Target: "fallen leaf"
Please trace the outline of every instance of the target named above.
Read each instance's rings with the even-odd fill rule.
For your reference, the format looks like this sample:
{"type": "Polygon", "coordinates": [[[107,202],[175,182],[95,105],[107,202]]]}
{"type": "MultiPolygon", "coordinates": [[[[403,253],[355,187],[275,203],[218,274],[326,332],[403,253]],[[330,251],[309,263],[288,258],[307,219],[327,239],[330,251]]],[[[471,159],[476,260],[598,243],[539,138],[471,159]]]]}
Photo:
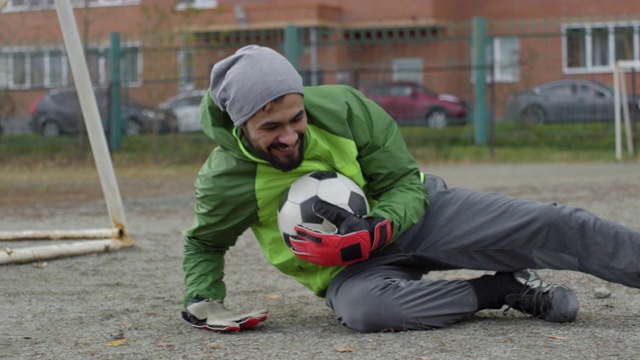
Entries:
{"type": "Polygon", "coordinates": [[[547,337],[550,339],[555,340],[565,341],[578,340],[575,338],[563,337],[559,336],[548,335],[547,337]]]}
{"type": "Polygon", "coordinates": [[[355,352],[355,350],[353,347],[349,346],[337,346],[335,349],[335,351],[342,353],[351,352],[355,352]]]}
{"type": "Polygon", "coordinates": [[[107,344],[110,346],[119,346],[123,345],[127,343],[127,340],[125,339],[122,339],[118,340],[111,341],[107,344]]]}
{"type": "Polygon", "coordinates": [[[208,346],[215,349],[218,349],[222,346],[218,343],[212,343],[208,346]]]}

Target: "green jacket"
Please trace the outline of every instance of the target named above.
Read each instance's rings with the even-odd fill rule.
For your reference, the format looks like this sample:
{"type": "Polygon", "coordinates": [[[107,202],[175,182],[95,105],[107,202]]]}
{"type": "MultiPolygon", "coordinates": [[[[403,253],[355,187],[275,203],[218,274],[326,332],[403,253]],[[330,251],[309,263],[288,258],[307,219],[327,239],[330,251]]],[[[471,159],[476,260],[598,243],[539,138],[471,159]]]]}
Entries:
{"type": "Polygon", "coordinates": [[[323,296],[330,281],[343,267],[324,267],[312,264],[294,256],[282,239],[277,226],[277,208],[282,195],[289,185],[302,175],[317,170],[330,170],[339,172],[350,178],[363,188],[371,205],[370,214],[390,219],[395,239],[402,232],[418,222],[428,205],[428,199],[418,166],[408,151],[394,120],[378,106],[355,89],[338,84],[305,88],[304,101],[308,124],[303,163],[293,171],[283,172],[272,167],[265,161],[253,155],[246,143],[238,134],[227,113],[221,111],[207,94],[203,100],[200,111],[204,132],[218,144],[201,168],[196,181],[196,216],[192,227],[184,232],[185,304],[196,296],[221,300],[226,296],[226,288],[223,281],[225,253],[245,230],[251,227],[268,261],[282,272],[291,276],[319,296],[323,296]]]}

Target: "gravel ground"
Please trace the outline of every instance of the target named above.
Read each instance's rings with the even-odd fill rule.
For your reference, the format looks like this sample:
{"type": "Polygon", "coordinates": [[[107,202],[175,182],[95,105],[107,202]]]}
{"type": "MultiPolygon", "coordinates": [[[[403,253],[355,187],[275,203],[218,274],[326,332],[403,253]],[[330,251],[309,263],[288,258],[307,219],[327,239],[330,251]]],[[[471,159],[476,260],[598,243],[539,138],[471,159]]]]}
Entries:
{"type": "MultiPolygon", "coordinates": [[[[140,173],[133,171],[118,172],[118,179],[135,247],[112,252],[52,260],[35,264],[0,266],[0,358],[17,359],[196,359],[211,358],[256,359],[607,359],[636,359],[640,351],[640,290],[609,283],[581,273],[562,271],[540,271],[549,281],[565,283],[574,289],[580,301],[580,313],[576,322],[569,324],[554,324],[532,319],[512,312],[482,311],[471,319],[441,330],[364,334],[340,326],[321,299],[271,267],[263,257],[251,233],[244,234],[227,258],[226,279],[229,289],[227,304],[232,309],[268,308],[269,320],[252,330],[236,334],[220,334],[191,328],[179,317],[183,289],[181,265],[182,255],[181,231],[188,227],[192,221],[194,167],[179,171],[163,170],[140,173]],[[603,287],[612,292],[611,297],[596,299],[595,290],[603,287]]],[[[441,165],[424,167],[429,172],[443,177],[450,186],[469,187],[547,202],[554,201],[588,209],[592,212],[640,230],[640,165],[636,162],[623,164],[441,165]]],[[[99,185],[94,175],[79,171],[39,172],[35,175],[3,173],[0,183],[0,230],[75,229],[109,227],[109,221],[99,185]]],[[[429,278],[469,278],[480,273],[462,270],[430,273],[429,278]]],[[[23,245],[0,243],[0,247],[23,245]]]]}

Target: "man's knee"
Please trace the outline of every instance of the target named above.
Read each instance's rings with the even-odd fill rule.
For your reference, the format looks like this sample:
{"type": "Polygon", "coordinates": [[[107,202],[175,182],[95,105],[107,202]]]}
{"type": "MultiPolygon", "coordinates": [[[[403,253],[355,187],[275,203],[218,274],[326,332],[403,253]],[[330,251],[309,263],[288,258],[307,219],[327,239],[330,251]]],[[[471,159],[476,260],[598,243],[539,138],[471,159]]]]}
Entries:
{"type": "Polygon", "coordinates": [[[368,294],[366,295],[354,296],[349,299],[342,300],[339,308],[335,310],[337,317],[341,324],[349,328],[362,332],[374,332],[388,330],[400,330],[397,321],[402,319],[402,315],[398,313],[398,307],[389,306],[389,303],[378,297],[368,294]]]}

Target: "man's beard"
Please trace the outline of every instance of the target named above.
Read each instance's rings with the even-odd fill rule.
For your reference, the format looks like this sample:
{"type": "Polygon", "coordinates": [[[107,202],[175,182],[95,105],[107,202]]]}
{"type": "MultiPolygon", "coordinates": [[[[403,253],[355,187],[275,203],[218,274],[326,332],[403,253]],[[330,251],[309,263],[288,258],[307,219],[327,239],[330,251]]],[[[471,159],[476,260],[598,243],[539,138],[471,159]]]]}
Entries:
{"type": "MultiPolygon", "coordinates": [[[[299,145],[298,150],[291,156],[284,159],[278,157],[271,154],[269,151],[265,152],[258,150],[257,151],[261,157],[262,157],[267,161],[275,168],[284,172],[287,172],[297,168],[302,163],[304,159],[304,155],[303,136],[300,136],[298,141],[299,145]]],[[[275,144],[270,146],[267,150],[273,147],[277,147],[282,146],[287,147],[283,144],[275,144]]]]}
{"type": "Polygon", "coordinates": [[[262,158],[271,164],[275,168],[284,172],[287,172],[297,168],[304,161],[304,134],[298,135],[298,140],[296,144],[299,144],[298,150],[292,155],[285,159],[281,159],[271,154],[268,149],[280,147],[287,147],[287,145],[280,143],[270,145],[266,152],[253,146],[248,130],[244,129],[246,138],[247,138],[249,146],[262,158]]]}

